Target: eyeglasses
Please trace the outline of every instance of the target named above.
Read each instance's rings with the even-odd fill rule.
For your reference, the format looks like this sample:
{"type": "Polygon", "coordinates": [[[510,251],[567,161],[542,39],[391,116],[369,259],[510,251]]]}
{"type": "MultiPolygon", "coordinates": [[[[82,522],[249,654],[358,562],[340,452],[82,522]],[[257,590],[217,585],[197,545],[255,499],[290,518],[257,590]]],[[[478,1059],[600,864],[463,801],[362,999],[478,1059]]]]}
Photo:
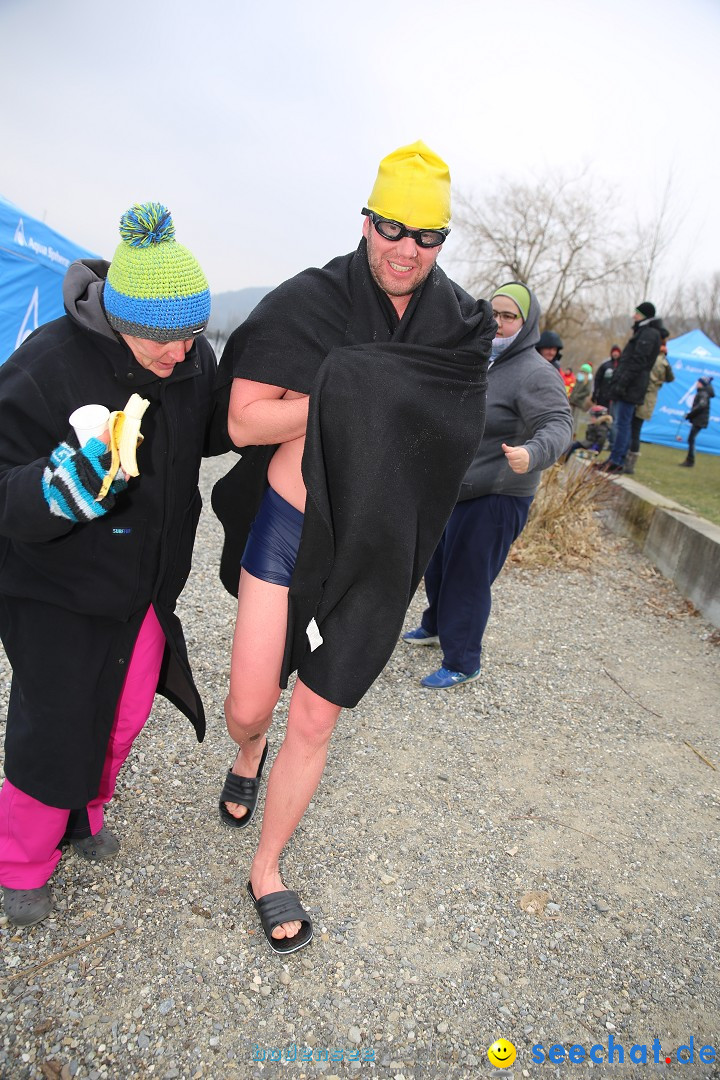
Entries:
{"type": "Polygon", "coordinates": [[[397,241],[409,235],[420,248],[432,248],[442,245],[450,231],[450,228],[436,229],[410,229],[400,222],[384,218],[367,208],[363,208],[362,214],[370,218],[377,233],[386,240],[397,241]]]}
{"type": "Polygon", "coordinates": [[[492,315],[495,320],[499,322],[502,321],[511,323],[521,318],[519,314],[508,312],[501,312],[492,310],[492,315]]]}

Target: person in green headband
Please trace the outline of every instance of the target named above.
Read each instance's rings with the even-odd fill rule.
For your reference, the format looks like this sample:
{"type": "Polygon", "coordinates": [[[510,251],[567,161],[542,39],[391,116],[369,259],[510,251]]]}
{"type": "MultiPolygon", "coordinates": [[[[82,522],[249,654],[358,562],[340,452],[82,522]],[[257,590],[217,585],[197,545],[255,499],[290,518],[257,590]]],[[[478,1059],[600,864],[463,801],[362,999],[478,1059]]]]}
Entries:
{"type": "Polygon", "coordinates": [[[491,301],[496,328],[489,367],[486,422],[482,439],[461,486],[459,498],[423,577],[428,603],[419,626],[404,633],[403,640],[410,645],[441,646],[443,654],[441,666],[421,679],[421,686],[431,690],[449,690],[480,678],[482,641],[491,610],[492,586],[504,563],[511,545],[524,527],[543,470],[555,463],[571,442],[571,417],[564,385],[551,364],[538,354],[540,306],[525,283],[509,282],[494,290],[491,301]]]}

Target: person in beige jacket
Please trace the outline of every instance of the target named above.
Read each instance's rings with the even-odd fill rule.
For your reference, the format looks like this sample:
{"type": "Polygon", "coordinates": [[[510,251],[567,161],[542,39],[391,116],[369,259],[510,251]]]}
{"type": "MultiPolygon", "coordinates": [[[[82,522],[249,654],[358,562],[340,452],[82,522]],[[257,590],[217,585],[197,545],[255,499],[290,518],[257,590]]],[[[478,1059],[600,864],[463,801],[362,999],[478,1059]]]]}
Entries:
{"type": "Polygon", "coordinates": [[[669,336],[667,329],[661,328],[661,335],[662,342],[658,356],[651,370],[648,386],[643,403],[637,406],[632,420],[630,449],[627,455],[623,470],[627,474],[633,474],[635,466],[640,450],[640,435],[643,423],[652,417],[656,404],[659,391],[663,384],[674,381],[675,376],[667,356],[666,342],[669,336]]]}

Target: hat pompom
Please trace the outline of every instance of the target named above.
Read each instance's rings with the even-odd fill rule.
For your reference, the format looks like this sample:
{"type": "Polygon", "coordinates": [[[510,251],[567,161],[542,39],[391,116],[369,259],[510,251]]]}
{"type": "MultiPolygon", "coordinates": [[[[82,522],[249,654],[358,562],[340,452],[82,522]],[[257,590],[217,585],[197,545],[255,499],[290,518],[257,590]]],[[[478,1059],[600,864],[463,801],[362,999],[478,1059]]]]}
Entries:
{"type": "Polygon", "coordinates": [[[170,212],[166,207],[159,203],[150,202],[143,204],[136,204],[123,214],[120,223],[120,234],[123,241],[133,247],[147,247],[152,244],[158,244],[175,239],[175,229],[170,212]]]}

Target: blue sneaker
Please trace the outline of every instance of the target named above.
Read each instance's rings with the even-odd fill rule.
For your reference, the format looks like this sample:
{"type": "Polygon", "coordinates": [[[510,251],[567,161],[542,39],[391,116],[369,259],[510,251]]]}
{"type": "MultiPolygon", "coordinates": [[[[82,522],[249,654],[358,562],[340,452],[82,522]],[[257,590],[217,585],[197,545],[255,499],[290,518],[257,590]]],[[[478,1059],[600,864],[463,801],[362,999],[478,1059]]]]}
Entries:
{"type": "Polygon", "coordinates": [[[408,643],[416,645],[439,645],[439,636],[430,634],[421,627],[418,627],[407,632],[402,635],[402,640],[408,643]]]}
{"type": "Polygon", "coordinates": [[[477,680],[480,676],[480,668],[471,674],[466,674],[449,669],[441,666],[438,670],[425,677],[421,681],[421,685],[429,688],[438,689],[448,689],[466,683],[477,680]]]}

